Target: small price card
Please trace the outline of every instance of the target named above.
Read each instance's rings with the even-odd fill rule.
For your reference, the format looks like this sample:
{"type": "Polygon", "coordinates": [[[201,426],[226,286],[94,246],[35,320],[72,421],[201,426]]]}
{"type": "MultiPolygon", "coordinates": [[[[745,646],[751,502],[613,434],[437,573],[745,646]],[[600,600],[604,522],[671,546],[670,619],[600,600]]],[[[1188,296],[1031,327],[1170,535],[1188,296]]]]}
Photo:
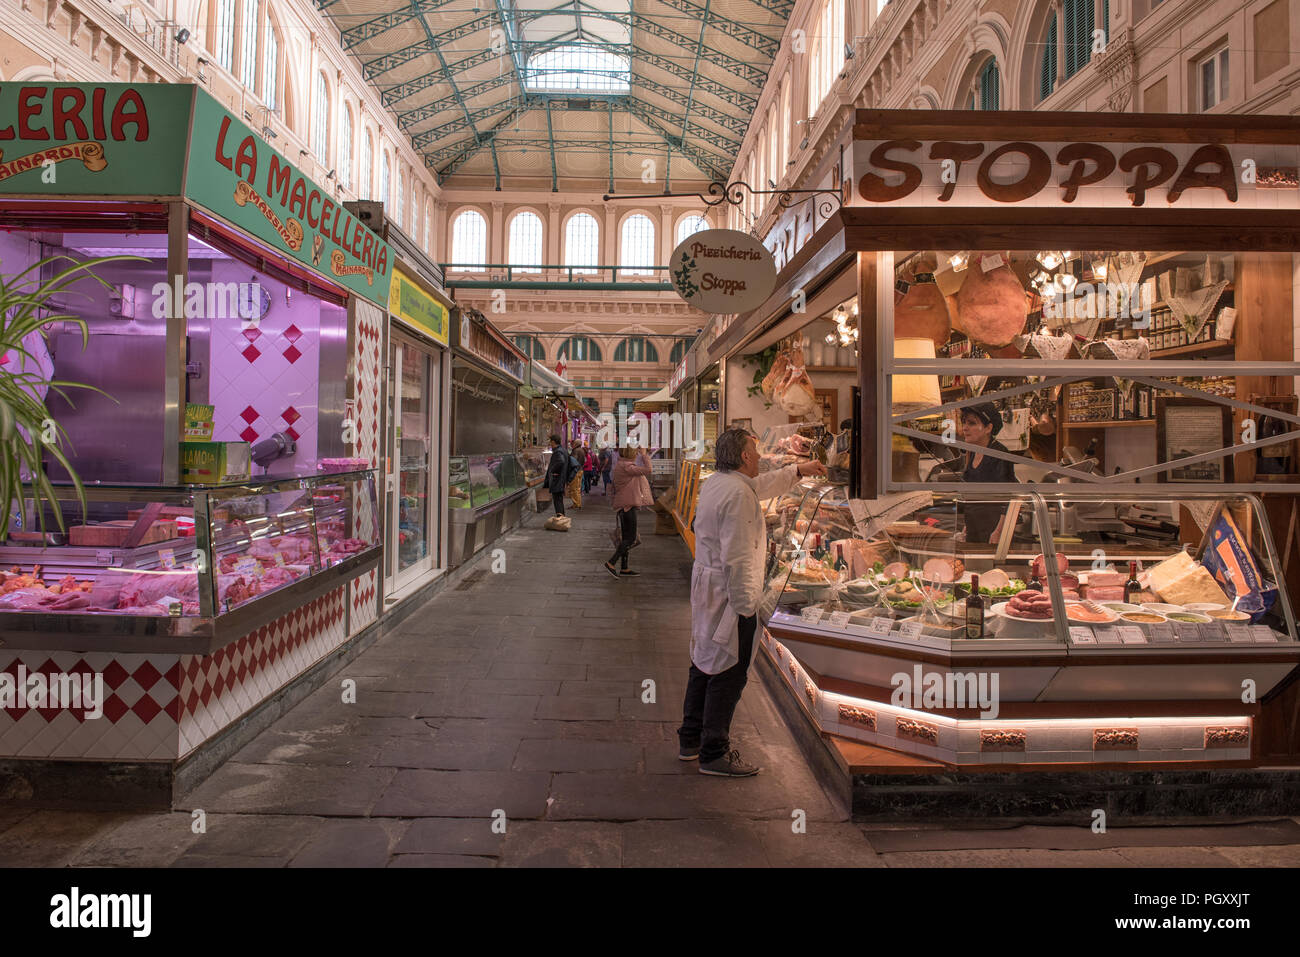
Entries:
{"type": "Polygon", "coordinates": [[[1252,625],[1250,628],[1253,638],[1256,643],[1277,643],[1279,638],[1278,633],[1274,632],[1268,625],[1252,625]]]}
{"type": "Polygon", "coordinates": [[[1224,626],[1230,643],[1241,643],[1246,644],[1253,643],[1254,639],[1251,633],[1251,626],[1243,624],[1233,623],[1229,623],[1224,626]]]}
{"type": "Polygon", "coordinates": [[[877,636],[886,636],[892,631],[893,620],[890,618],[877,616],[872,619],[869,628],[871,634],[877,636]]]}
{"type": "Polygon", "coordinates": [[[901,623],[900,628],[901,634],[905,637],[914,638],[918,638],[922,636],[923,624],[919,621],[906,621],[901,623]]]}
{"type": "Polygon", "coordinates": [[[250,556],[242,556],[236,561],[235,570],[238,574],[255,577],[260,577],[261,566],[257,559],[250,556]]]}
{"type": "Polygon", "coordinates": [[[1117,631],[1120,642],[1125,645],[1136,644],[1146,644],[1148,641],[1147,636],[1140,627],[1131,625],[1117,627],[1117,631]]]}
{"type": "Polygon", "coordinates": [[[999,254],[991,254],[983,257],[981,261],[982,270],[986,273],[1004,264],[1004,258],[999,254]]]}
{"type": "Polygon", "coordinates": [[[1226,640],[1226,636],[1222,623],[1214,622],[1216,623],[1201,624],[1197,626],[1198,636],[1199,640],[1203,642],[1222,642],[1226,640]]]}
{"type": "Polygon", "coordinates": [[[174,551],[169,548],[161,548],[158,553],[161,567],[168,569],[174,569],[176,565],[174,551]]]}
{"type": "Polygon", "coordinates": [[[286,563],[284,557],[282,553],[278,551],[274,553],[274,564],[279,567],[283,567],[286,563]]]}
{"type": "Polygon", "coordinates": [[[834,627],[843,629],[848,626],[851,612],[846,611],[838,611],[832,613],[830,617],[830,624],[834,627]]]}
{"type": "Polygon", "coordinates": [[[1151,625],[1149,632],[1152,643],[1177,643],[1178,639],[1177,633],[1173,625],[1168,623],[1161,623],[1151,625]]]}
{"type": "Polygon", "coordinates": [[[820,606],[805,606],[801,611],[801,616],[804,621],[811,623],[819,622],[822,618],[825,610],[820,606]]]}
{"type": "Polygon", "coordinates": [[[1098,644],[1107,645],[1117,645],[1121,643],[1120,637],[1116,629],[1111,627],[1098,627],[1094,631],[1098,644]]]}
{"type": "Polygon", "coordinates": [[[1091,628],[1084,626],[1071,626],[1069,629],[1069,637],[1072,644],[1077,645],[1094,645],[1098,642],[1091,628]]]}

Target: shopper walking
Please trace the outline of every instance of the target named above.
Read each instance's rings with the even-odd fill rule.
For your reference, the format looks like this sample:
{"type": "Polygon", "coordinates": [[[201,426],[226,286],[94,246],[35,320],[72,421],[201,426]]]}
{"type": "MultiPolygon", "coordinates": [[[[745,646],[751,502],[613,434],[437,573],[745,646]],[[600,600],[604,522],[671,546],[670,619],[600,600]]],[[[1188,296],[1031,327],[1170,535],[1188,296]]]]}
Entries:
{"type": "Polygon", "coordinates": [[[636,576],[637,572],[628,568],[628,557],[630,550],[637,542],[638,508],[654,504],[647,477],[652,473],[648,461],[629,448],[620,457],[615,472],[615,492],[613,504],[620,534],[620,539],[614,553],[604,566],[613,577],[636,576]]]}
{"type": "Polygon", "coordinates": [[[595,481],[596,471],[596,460],[589,448],[584,448],[584,460],[583,481],[582,490],[584,494],[589,494],[595,481]]]}
{"type": "Polygon", "coordinates": [[[574,509],[582,509],[582,467],[584,452],[581,440],[574,440],[571,449],[571,454],[572,467],[571,478],[568,484],[568,493],[574,509]]]}
{"type": "Polygon", "coordinates": [[[612,479],[612,473],[614,462],[614,457],[612,451],[607,448],[601,450],[600,470],[603,484],[602,493],[608,497],[612,479]]]}
{"type": "Polygon", "coordinates": [[[565,516],[564,494],[569,475],[569,458],[562,446],[560,436],[552,433],[549,438],[551,453],[543,483],[551,494],[556,516],[565,516]]]}
{"type": "Polygon", "coordinates": [[[789,490],[800,476],[827,474],[825,466],[815,460],[760,474],[756,439],[743,429],[729,429],[719,436],[715,444],[716,473],[701,487],[694,520],[696,547],[692,578],[692,657],[679,736],[679,760],[700,760],[700,773],[729,777],[746,777],[758,773],[759,767],[744,761],[730,745],[729,728],[746,681],[753,651],[766,557],[766,526],[760,501],[789,490]]]}

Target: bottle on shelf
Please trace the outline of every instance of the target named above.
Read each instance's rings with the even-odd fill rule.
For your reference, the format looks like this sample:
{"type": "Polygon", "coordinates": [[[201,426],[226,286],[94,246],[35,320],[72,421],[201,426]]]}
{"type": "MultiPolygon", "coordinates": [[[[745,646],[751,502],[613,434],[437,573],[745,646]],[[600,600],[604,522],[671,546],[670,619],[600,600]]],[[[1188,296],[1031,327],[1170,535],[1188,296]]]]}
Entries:
{"type": "Polygon", "coordinates": [[[1045,591],[1043,583],[1041,579],[1037,574],[1033,574],[1029,582],[1026,587],[1027,590],[1031,590],[1039,592],[1045,591]]]}
{"type": "Polygon", "coordinates": [[[1130,561],[1129,578],[1124,587],[1124,603],[1133,603],[1133,599],[1141,590],[1141,586],[1137,579],[1137,561],[1130,561]]]}
{"type": "Polygon", "coordinates": [[[848,578],[848,564],[845,559],[843,553],[843,544],[836,544],[836,558],[834,566],[840,580],[842,581],[848,578]]]}
{"type": "Polygon", "coordinates": [[[971,590],[969,595],[966,599],[965,624],[965,637],[969,639],[978,639],[983,638],[985,633],[984,614],[984,600],[979,591],[979,576],[973,574],[971,580],[971,590]]]}

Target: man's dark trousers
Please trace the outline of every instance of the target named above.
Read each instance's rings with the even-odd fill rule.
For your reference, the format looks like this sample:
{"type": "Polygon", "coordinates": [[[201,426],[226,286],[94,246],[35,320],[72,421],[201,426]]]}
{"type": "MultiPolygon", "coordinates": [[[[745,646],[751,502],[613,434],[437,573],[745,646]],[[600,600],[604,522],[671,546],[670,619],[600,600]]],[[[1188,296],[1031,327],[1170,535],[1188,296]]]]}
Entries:
{"type": "Polygon", "coordinates": [[[700,746],[700,762],[719,759],[730,750],[729,731],[736,707],[747,682],[757,623],[757,616],[738,616],[739,660],[735,665],[715,675],[706,674],[691,664],[684,705],[684,721],[678,732],[682,749],[700,746]]]}

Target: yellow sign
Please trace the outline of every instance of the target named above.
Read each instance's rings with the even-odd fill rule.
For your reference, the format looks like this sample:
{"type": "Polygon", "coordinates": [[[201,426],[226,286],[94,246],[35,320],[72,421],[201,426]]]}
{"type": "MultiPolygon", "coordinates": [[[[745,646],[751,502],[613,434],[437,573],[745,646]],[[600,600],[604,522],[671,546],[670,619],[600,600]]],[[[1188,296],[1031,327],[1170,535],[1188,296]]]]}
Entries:
{"type": "Polygon", "coordinates": [[[448,343],[449,331],[448,309],[417,285],[399,269],[394,268],[389,296],[389,312],[445,345],[448,343]]]}

